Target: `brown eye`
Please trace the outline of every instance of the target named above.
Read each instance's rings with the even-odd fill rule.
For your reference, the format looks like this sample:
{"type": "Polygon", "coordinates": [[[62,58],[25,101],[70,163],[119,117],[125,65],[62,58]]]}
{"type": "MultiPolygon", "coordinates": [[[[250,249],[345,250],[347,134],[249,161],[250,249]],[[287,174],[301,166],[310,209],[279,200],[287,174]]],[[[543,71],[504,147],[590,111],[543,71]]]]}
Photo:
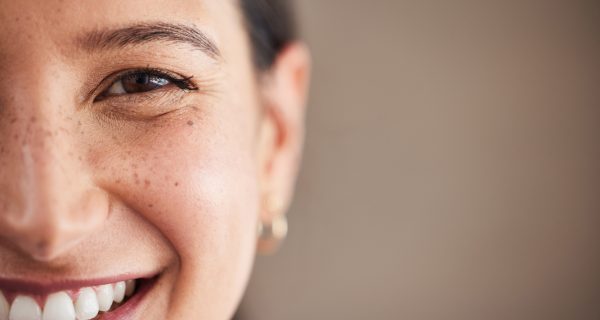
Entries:
{"type": "Polygon", "coordinates": [[[103,94],[103,96],[112,96],[128,94],[141,93],[158,89],[171,83],[170,80],[158,75],[150,74],[146,72],[138,72],[126,75],[120,78],[111,85],[103,94]]]}
{"type": "Polygon", "coordinates": [[[170,83],[167,79],[157,76],[146,73],[138,73],[136,74],[128,75],[121,80],[124,91],[128,93],[144,92],[152,90],[157,89],[170,83]]]}
{"type": "Polygon", "coordinates": [[[94,101],[100,101],[112,97],[133,94],[140,94],[168,87],[178,88],[187,91],[194,91],[199,89],[191,82],[192,76],[187,77],[183,77],[179,75],[171,75],[167,72],[153,69],[140,69],[138,70],[133,70],[117,77],[106,90],[96,97],[94,101]]]}

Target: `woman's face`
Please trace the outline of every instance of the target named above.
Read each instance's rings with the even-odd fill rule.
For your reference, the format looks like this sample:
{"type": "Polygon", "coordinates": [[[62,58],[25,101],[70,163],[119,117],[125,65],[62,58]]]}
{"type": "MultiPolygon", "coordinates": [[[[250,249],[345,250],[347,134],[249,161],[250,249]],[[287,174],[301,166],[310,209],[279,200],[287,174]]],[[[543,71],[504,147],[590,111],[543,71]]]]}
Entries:
{"type": "Polygon", "coordinates": [[[106,319],[225,319],[230,317],[243,291],[255,252],[257,223],[263,212],[264,199],[274,197],[282,211],[288,202],[301,140],[303,81],[299,80],[305,60],[276,72],[271,85],[261,85],[253,66],[243,18],[235,1],[144,1],[0,0],[0,249],[0,319],[5,298],[15,319],[33,319],[38,310],[50,319],[68,319],[72,311],[67,298],[73,300],[75,312],[87,320],[98,309],[113,308],[107,313],[99,312],[106,319]],[[125,288],[127,293],[122,304],[108,303],[109,297],[119,301],[125,288]],[[122,284],[126,280],[136,280],[136,291],[131,293],[132,281],[122,284]]]}

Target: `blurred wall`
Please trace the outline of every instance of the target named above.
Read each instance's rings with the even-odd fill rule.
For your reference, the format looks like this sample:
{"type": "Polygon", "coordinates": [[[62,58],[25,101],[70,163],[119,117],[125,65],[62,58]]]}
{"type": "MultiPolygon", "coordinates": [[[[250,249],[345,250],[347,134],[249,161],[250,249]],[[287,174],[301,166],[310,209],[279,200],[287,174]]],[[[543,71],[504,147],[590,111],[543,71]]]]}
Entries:
{"type": "Polygon", "coordinates": [[[307,146],[296,199],[290,214],[290,235],[278,256],[259,258],[238,318],[248,320],[369,319],[600,319],[600,1],[565,1],[327,0],[299,0],[298,7],[304,34],[314,53],[314,76],[309,110],[307,146]]]}

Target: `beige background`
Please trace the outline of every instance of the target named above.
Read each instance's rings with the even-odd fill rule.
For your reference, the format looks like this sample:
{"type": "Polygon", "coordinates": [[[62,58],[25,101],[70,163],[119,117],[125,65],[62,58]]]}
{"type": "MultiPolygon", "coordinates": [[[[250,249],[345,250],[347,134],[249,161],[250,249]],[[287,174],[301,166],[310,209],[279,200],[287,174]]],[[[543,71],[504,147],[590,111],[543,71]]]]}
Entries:
{"type": "Polygon", "coordinates": [[[314,79],[308,119],[308,140],[296,199],[290,214],[291,233],[282,252],[275,257],[259,258],[239,318],[247,320],[368,319],[600,319],[600,1],[561,1],[299,0],[298,6],[305,37],[314,53],[314,79]]]}

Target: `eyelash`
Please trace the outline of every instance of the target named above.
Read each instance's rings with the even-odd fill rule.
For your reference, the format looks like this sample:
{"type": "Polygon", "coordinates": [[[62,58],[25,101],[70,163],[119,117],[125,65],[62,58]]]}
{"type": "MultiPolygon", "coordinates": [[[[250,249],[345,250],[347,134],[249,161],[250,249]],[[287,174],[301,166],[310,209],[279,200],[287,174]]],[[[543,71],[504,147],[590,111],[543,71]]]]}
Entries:
{"type": "Polygon", "coordinates": [[[160,90],[171,85],[174,85],[184,91],[195,91],[199,89],[191,80],[194,76],[183,77],[161,69],[145,68],[141,68],[137,69],[133,69],[118,73],[114,76],[110,77],[110,82],[98,96],[93,100],[96,102],[115,97],[137,95],[147,94],[156,91],[160,90]],[[112,85],[119,81],[121,81],[132,75],[140,74],[144,73],[152,77],[156,77],[163,78],[169,82],[168,84],[162,87],[144,92],[118,95],[105,95],[105,92],[110,89],[112,85]]]}

